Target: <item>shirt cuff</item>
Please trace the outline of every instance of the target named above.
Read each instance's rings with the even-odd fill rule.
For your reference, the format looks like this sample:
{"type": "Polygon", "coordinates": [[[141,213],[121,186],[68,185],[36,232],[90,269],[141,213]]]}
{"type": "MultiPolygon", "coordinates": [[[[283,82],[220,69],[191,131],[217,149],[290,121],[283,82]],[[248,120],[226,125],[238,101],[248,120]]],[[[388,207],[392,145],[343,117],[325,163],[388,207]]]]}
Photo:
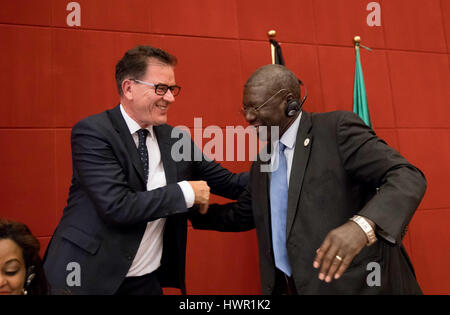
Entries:
{"type": "Polygon", "coordinates": [[[177,183],[181,189],[183,193],[185,199],[186,205],[187,208],[191,208],[194,204],[195,199],[195,195],[193,190],[190,184],[186,181],[182,181],[177,183]]]}

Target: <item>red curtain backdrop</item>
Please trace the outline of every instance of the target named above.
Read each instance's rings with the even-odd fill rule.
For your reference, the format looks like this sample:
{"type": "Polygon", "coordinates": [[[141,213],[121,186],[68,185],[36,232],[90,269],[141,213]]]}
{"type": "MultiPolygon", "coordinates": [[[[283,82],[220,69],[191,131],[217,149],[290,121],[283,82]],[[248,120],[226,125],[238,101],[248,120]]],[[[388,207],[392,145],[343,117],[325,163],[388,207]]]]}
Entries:
{"type": "MultiPolygon", "coordinates": [[[[114,67],[125,51],[138,44],[147,44],[163,48],[179,57],[176,80],[184,89],[170,110],[169,124],[188,126],[194,132],[194,117],[203,117],[203,126],[218,125],[225,132],[226,126],[246,125],[239,112],[244,81],[258,67],[271,62],[267,31],[275,28],[287,64],[307,86],[309,95],[304,108],[309,111],[352,110],[354,63],[353,37],[360,34],[363,45],[373,48],[371,52],[360,50],[371,117],[376,133],[423,171],[428,179],[428,190],[411,223],[404,243],[412,259],[420,285],[426,294],[450,294],[450,228],[450,195],[447,190],[450,184],[450,0],[378,0],[381,10],[381,26],[369,27],[366,21],[368,0],[174,0],[167,2],[152,0],[79,0],[81,26],[68,26],[67,21],[69,0],[1,0],[0,5],[0,94],[4,98],[0,107],[0,216],[25,222],[41,242],[43,253],[65,205],[71,180],[70,131],[74,123],[87,116],[115,106],[119,99],[115,88],[114,67]]],[[[187,290],[189,294],[258,294],[260,290],[256,236],[256,232],[228,233],[196,231],[189,227],[187,259],[187,290]]],[[[222,163],[234,172],[248,170],[249,161],[222,163]]],[[[165,293],[178,294],[179,290],[169,289],[165,293]]],[[[227,202],[214,196],[213,202],[227,202]]]]}

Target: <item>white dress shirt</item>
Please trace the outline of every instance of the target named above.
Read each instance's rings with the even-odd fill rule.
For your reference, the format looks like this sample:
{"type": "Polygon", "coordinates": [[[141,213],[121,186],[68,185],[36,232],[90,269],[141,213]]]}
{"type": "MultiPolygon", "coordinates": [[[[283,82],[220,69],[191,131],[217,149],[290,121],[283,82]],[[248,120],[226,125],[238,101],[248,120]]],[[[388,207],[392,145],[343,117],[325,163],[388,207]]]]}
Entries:
{"type": "MultiPolygon", "coordinates": [[[[141,276],[152,272],[159,268],[162,254],[163,242],[163,235],[166,219],[162,218],[147,223],[147,226],[135,257],[131,266],[126,276],[131,277],[141,276]]],[[[166,185],[166,179],[158,143],[152,128],[154,127],[150,126],[146,129],[150,132],[146,139],[146,144],[148,152],[149,162],[149,171],[147,185],[147,191],[159,188],[166,185]]],[[[138,123],[133,120],[125,111],[122,105],[119,106],[123,117],[129,129],[137,148],[139,143],[137,131],[141,129],[138,123]]],[[[182,190],[188,209],[194,205],[195,196],[192,188],[187,181],[177,183],[182,190]]]]}

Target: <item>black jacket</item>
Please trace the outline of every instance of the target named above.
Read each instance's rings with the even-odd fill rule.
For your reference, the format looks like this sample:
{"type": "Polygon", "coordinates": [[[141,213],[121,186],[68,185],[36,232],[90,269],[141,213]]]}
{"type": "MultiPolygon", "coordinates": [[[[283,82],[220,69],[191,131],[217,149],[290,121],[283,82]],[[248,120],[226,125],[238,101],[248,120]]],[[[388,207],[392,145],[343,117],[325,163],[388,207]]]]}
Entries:
{"type": "Polygon", "coordinates": [[[113,109],[84,119],[73,127],[71,139],[72,148],[73,176],[67,206],[50,242],[45,256],[44,267],[53,293],[63,293],[69,291],[73,294],[113,294],[123,281],[133,261],[148,222],[160,218],[167,218],[164,234],[162,260],[159,274],[162,286],[181,288],[185,293],[185,264],[188,212],[183,194],[177,182],[185,180],[206,180],[211,188],[211,192],[235,200],[249,181],[247,173],[233,174],[216,163],[206,160],[196,161],[194,151],[198,150],[189,138],[191,161],[174,161],[171,156],[172,145],[182,137],[178,132],[174,133],[180,138],[172,138],[173,127],[167,125],[155,126],[154,130],[159,146],[167,182],[166,186],[147,192],[142,167],[136,146],[118,106],[113,109]],[[66,279],[72,270],[65,270],[70,262],[79,263],[81,274],[81,286],[68,286],[66,279]]]}
{"type": "MultiPolygon", "coordinates": [[[[299,294],[413,294],[421,292],[414,275],[414,271],[401,241],[407,227],[425,192],[426,181],[422,173],[382,140],[353,113],[341,111],[327,113],[311,114],[303,111],[297,135],[289,186],[288,199],[286,237],[287,249],[294,280],[299,294]],[[318,270],[313,268],[313,262],[316,252],[329,232],[345,223],[355,214],[366,216],[375,222],[378,228],[378,241],[370,247],[363,248],[342,276],[328,284],[318,279],[318,270]],[[372,261],[380,266],[381,286],[369,286],[367,280],[372,270],[372,261]]],[[[256,227],[258,237],[261,285],[264,294],[272,293],[275,280],[275,269],[271,237],[270,198],[269,190],[270,174],[261,170],[261,161],[255,161],[251,169],[249,186],[236,203],[224,205],[211,205],[207,215],[191,218],[194,228],[234,231],[247,230],[256,227]]]]}

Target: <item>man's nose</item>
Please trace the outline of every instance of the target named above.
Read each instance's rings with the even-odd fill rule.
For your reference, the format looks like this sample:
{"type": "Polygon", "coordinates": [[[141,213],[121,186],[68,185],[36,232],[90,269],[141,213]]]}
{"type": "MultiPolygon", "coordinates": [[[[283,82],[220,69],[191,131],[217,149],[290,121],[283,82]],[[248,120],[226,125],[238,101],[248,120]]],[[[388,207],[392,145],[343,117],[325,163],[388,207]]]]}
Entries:
{"type": "Polygon", "coordinates": [[[175,101],[175,98],[171,90],[169,88],[166,93],[164,95],[163,99],[168,102],[171,103],[175,101]]]}
{"type": "Polygon", "coordinates": [[[246,121],[250,124],[256,120],[256,115],[253,111],[249,110],[249,111],[244,112],[244,117],[246,121]]]}

